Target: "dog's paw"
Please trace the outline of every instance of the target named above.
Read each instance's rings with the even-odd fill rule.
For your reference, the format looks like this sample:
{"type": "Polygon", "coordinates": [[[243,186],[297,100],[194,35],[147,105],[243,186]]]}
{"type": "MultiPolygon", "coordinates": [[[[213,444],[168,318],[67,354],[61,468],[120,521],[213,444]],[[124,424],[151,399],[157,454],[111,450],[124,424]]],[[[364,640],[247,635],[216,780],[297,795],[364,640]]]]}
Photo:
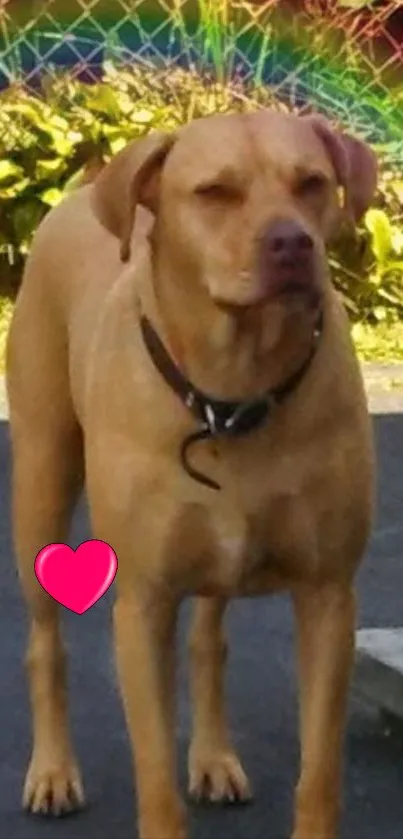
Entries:
{"type": "Polygon", "coordinates": [[[28,770],[23,793],[23,805],[24,809],[34,814],[39,814],[55,816],[62,816],[84,807],[85,801],[82,783],[79,771],[73,760],[56,763],[42,762],[33,758],[28,770]]]}
{"type": "Polygon", "coordinates": [[[250,785],[248,779],[236,754],[229,750],[213,750],[209,751],[203,750],[191,750],[189,758],[189,793],[192,799],[199,802],[207,801],[215,803],[227,803],[246,802],[251,800],[252,796],[250,785]]]}

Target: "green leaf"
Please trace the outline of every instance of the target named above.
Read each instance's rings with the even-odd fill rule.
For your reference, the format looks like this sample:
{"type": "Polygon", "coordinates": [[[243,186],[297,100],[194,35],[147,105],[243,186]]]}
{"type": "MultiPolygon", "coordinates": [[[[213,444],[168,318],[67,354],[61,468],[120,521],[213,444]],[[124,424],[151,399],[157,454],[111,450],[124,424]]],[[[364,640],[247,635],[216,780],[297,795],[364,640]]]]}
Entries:
{"type": "Polygon", "coordinates": [[[11,199],[15,198],[19,195],[24,192],[24,190],[31,186],[31,182],[30,178],[24,178],[8,187],[0,188],[0,199],[11,199]]]}
{"type": "Polygon", "coordinates": [[[102,84],[92,89],[91,94],[88,98],[86,103],[88,108],[105,116],[110,116],[114,118],[118,118],[120,114],[120,109],[116,94],[114,92],[109,86],[102,84]]]}
{"type": "Polygon", "coordinates": [[[69,141],[74,144],[80,143],[84,139],[81,131],[69,130],[66,136],[69,141]]]}
{"type": "Polygon", "coordinates": [[[35,172],[35,176],[36,180],[42,180],[51,177],[58,177],[66,170],[66,162],[63,158],[57,157],[59,158],[47,159],[43,159],[39,158],[36,163],[35,172]]]}
{"type": "Polygon", "coordinates": [[[50,148],[62,157],[68,157],[72,152],[74,148],[74,144],[63,132],[57,131],[58,132],[53,131],[51,137],[50,148]]]}
{"type": "Polygon", "coordinates": [[[128,124],[123,126],[121,125],[117,127],[104,125],[102,134],[103,132],[104,137],[107,137],[110,143],[116,140],[125,140],[126,142],[134,138],[134,130],[132,125],[128,124]]]}
{"type": "MultiPolygon", "coordinates": [[[[43,112],[37,107],[37,103],[30,102],[29,104],[25,102],[13,103],[5,105],[5,111],[11,115],[24,117],[30,121],[37,131],[41,132],[44,137],[42,141],[38,136],[36,141],[39,146],[43,143],[47,149],[53,150],[60,156],[65,157],[69,155],[74,147],[75,137],[72,138],[68,131],[68,122],[64,119],[52,113],[50,108],[46,107],[43,112]]],[[[19,127],[17,122],[16,129],[18,133],[19,127]]]]}
{"type": "Polygon", "coordinates": [[[366,213],[365,220],[365,224],[372,237],[372,249],[378,261],[383,264],[392,249],[392,229],[388,217],[384,211],[375,209],[371,209],[366,213]]]}
{"type": "Polygon", "coordinates": [[[33,124],[36,128],[40,128],[44,132],[49,133],[50,124],[47,122],[48,116],[48,111],[43,112],[40,108],[36,107],[36,103],[18,102],[14,103],[7,103],[3,105],[4,113],[14,117],[17,116],[23,117],[33,124]]]}
{"type": "Polygon", "coordinates": [[[14,180],[23,176],[24,172],[22,168],[13,162],[9,160],[0,160],[0,183],[11,180],[14,180]]]}
{"type": "Polygon", "coordinates": [[[375,317],[378,322],[383,321],[386,319],[388,311],[386,307],[384,306],[377,306],[373,309],[373,313],[375,317]]]}
{"type": "Polygon", "coordinates": [[[130,117],[132,121],[138,124],[148,124],[153,121],[155,116],[155,112],[147,109],[140,109],[142,110],[135,111],[131,113],[130,117]]]}
{"type": "Polygon", "coordinates": [[[110,145],[111,150],[114,155],[121,151],[127,144],[127,142],[124,138],[120,137],[114,140],[111,140],[110,145]]]}
{"type": "Polygon", "coordinates": [[[62,131],[67,132],[69,127],[68,121],[57,114],[53,114],[48,121],[50,126],[51,126],[62,131]]]}
{"type": "Polygon", "coordinates": [[[55,207],[60,203],[63,198],[63,190],[56,188],[50,188],[40,193],[39,197],[43,203],[51,207],[55,207]]]}

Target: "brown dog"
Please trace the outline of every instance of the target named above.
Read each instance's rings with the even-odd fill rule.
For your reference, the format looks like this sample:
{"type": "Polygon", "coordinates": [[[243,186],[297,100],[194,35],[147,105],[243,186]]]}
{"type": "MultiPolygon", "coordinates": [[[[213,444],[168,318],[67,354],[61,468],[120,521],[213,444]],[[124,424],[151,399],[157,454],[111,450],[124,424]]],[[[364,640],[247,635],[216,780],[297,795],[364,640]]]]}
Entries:
{"type": "Polygon", "coordinates": [[[220,115],[196,121],[172,136],[154,134],[127,147],[97,177],[53,210],[39,228],[28,262],[9,338],[8,377],[13,455],[13,515],[19,570],[31,617],[28,659],[33,720],[33,752],[24,791],[24,804],[33,811],[61,812],[81,802],[84,795],[67,725],[63,648],[58,627],[58,608],[37,583],[33,567],[35,555],[46,543],[66,541],[71,512],[85,475],[94,535],[114,546],[119,562],[114,620],[118,670],[135,763],[140,839],[183,839],[187,834],[175,774],[174,713],[174,627],[179,602],[188,594],[197,595],[190,645],[194,718],[189,762],[190,790],[197,796],[207,789],[212,800],[249,796],[248,782],[233,748],[224,713],[222,680],[225,648],[221,623],[227,599],[233,596],[289,590],[295,606],[301,683],[301,771],[296,797],[294,839],[335,839],[338,821],[346,701],[354,644],[354,577],[370,531],[373,502],[373,457],[371,432],[359,368],[353,352],[346,315],[328,276],[325,246],[345,213],[357,221],[370,204],[376,187],[376,162],[367,145],[336,132],[320,117],[295,117],[264,110],[250,115],[220,115]]]}

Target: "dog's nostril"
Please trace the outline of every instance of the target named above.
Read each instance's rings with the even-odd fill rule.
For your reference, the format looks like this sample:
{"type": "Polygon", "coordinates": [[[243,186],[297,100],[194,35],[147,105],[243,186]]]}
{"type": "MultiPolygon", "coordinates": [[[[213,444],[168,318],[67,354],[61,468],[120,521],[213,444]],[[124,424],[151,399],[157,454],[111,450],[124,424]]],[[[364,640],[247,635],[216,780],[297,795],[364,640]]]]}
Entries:
{"type": "Polygon", "coordinates": [[[297,238],[296,243],[299,249],[302,250],[311,250],[313,246],[313,242],[309,234],[305,233],[301,233],[297,238]]]}
{"type": "Polygon", "coordinates": [[[291,255],[295,256],[303,252],[306,253],[313,248],[313,241],[307,232],[302,229],[296,222],[290,221],[277,221],[266,228],[262,238],[266,249],[268,252],[278,256],[287,255],[291,255]]]}

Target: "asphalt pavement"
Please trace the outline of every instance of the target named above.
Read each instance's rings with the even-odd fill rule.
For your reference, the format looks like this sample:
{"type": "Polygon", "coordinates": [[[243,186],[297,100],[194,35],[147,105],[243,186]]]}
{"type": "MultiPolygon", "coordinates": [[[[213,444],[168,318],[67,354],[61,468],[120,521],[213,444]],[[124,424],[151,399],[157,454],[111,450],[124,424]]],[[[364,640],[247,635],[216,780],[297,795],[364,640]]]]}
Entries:
{"type": "MultiPolygon", "coordinates": [[[[23,814],[20,809],[21,790],[30,748],[30,731],[26,686],[22,663],[27,624],[12,557],[9,500],[10,456],[5,402],[0,393],[0,410],[4,418],[0,423],[0,544],[2,575],[0,585],[0,839],[133,839],[133,804],[130,757],[113,662],[109,594],[84,616],[64,614],[65,632],[69,652],[72,726],[86,786],[89,807],[84,813],[55,821],[23,814]]],[[[293,787],[297,770],[297,708],[292,613],[286,596],[268,599],[236,601],[228,612],[228,631],[231,653],[229,662],[227,688],[234,739],[253,784],[255,802],[243,807],[190,807],[192,839],[287,839],[290,830],[293,787]]],[[[380,372],[368,367],[368,391],[374,418],[379,464],[378,513],[375,531],[358,579],[360,627],[403,626],[403,369],[380,372]]],[[[352,698],[348,725],[344,814],[341,839],[400,839],[403,827],[403,728],[379,716],[352,698]]],[[[178,743],[181,784],[185,788],[189,717],[184,639],[190,606],[184,604],[179,631],[181,653],[179,685],[178,743]]],[[[85,508],[81,505],[74,523],[71,545],[90,538],[85,508]]]]}

